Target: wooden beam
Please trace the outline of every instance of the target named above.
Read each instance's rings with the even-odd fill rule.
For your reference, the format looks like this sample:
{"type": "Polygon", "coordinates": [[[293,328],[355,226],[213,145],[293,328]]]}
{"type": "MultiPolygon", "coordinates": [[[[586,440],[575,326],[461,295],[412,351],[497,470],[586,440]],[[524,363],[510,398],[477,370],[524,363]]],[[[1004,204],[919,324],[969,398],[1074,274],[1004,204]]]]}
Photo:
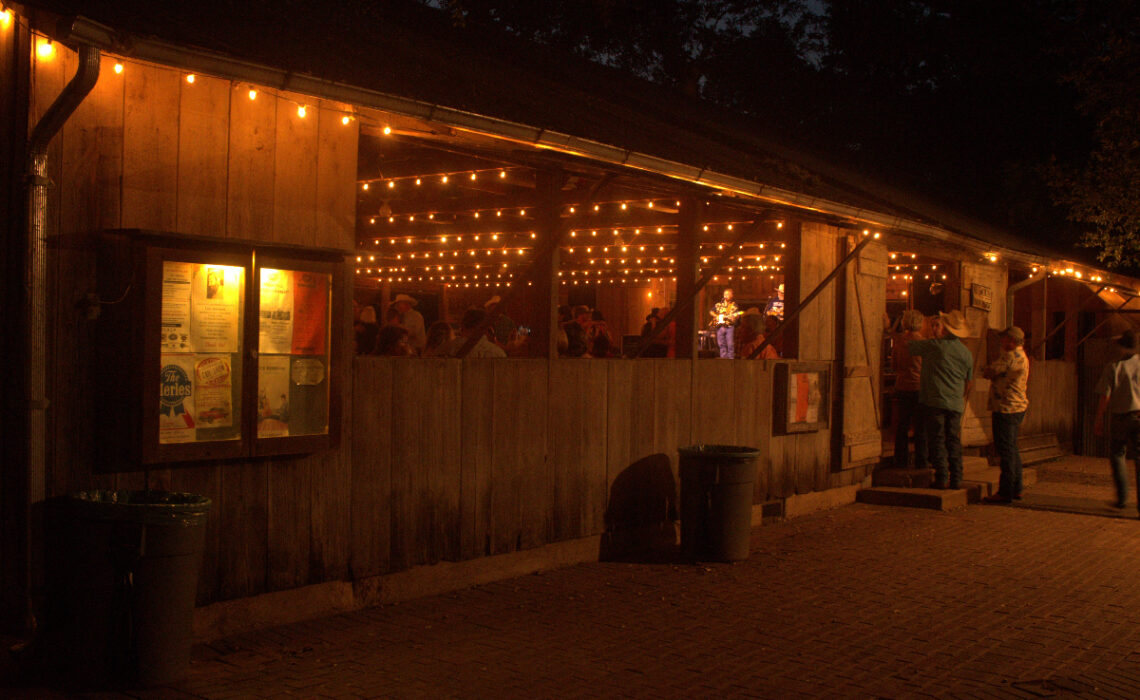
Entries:
{"type": "MultiPolygon", "coordinates": [[[[683,199],[678,215],[678,238],[676,254],[676,300],[671,310],[656,327],[663,331],[671,322],[676,321],[675,346],[675,358],[694,358],[697,354],[697,310],[693,301],[700,289],[697,285],[700,272],[700,254],[697,233],[700,226],[699,202],[696,198],[688,197],[683,199]]],[[[653,336],[642,340],[635,355],[640,355],[652,340],[653,336]]]]}
{"type": "Polygon", "coordinates": [[[1127,305],[1137,297],[1130,296],[1121,304],[1112,310],[1110,314],[1103,320],[1097,324],[1094,328],[1081,338],[1078,341],[1074,347],[1074,350],[1079,347],[1088,340],[1115,315],[1117,315],[1127,305]]]}
{"type": "Polygon", "coordinates": [[[803,301],[799,303],[771,333],[767,334],[761,343],[746,359],[754,359],[760,355],[764,349],[778,339],[787,327],[796,320],[799,315],[835,278],[868,244],[878,239],[874,236],[865,236],[863,240],[849,252],[830,274],[821,281],[803,301]]]}
{"type": "Polygon", "coordinates": [[[1044,348],[1048,340],[1059,331],[1066,327],[1069,323],[1088,302],[1092,299],[1099,299],[1099,294],[1107,289],[1107,286],[1101,286],[1093,295],[1087,298],[1074,310],[1066,315],[1062,322],[1059,324],[1043,338],[1033,347],[1032,353],[1036,353],[1044,348]]]}

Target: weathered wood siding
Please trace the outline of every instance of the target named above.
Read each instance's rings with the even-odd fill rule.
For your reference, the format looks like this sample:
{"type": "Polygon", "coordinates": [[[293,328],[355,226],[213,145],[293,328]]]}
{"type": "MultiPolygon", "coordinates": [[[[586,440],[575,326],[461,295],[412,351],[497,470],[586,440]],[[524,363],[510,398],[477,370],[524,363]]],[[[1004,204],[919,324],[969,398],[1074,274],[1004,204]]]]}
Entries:
{"type": "MultiPolygon", "coordinates": [[[[1078,394],[1078,368],[1075,363],[1061,360],[1035,361],[1031,359],[1028,386],[1027,390],[1030,406],[1020,430],[1021,435],[1030,435],[1044,433],[1056,434],[1060,445],[1071,445],[1076,427],[1078,394]]],[[[1089,406],[1085,409],[1091,413],[1095,407],[1089,406]]]]}
{"type": "MultiPolygon", "coordinates": [[[[91,327],[75,304],[95,288],[91,231],[108,228],[144,228],[215,237],[353,250],[358,123],[341,124],[342,105],[289,94],[280,99],[263,91],[250,101],[246,86],[199,74],[191,85],[182,72],[128,62],[120,75],[113,71],[114,60],[104,57],[99,82],[50,145],[50,176],[57,185],[50,194],[49,307],[49,447],[47,481],[49,496],[86,488],[159,488],[202,493],[214,500],[198,602],[202,603],[348,577],[349,553],[359,530],[349,518],[351,500],[380,492],[381,483],[368,484],[363,495],[350,490],[352,407],[346,404],[338,449],[308,457],[221,463],[113,474],[94,474],[90,458],[94,439],[89,413],[91,327]],[[303,120],[293,100],[309,105],[303,120]]],[[[35,124],[77,69],[76,55],[60,46],[54,59],[36,59],[29,119],[35,124]]],[[[334,358],[334,367],[348,383],[351,357],[334,358]]],[[[390,508],[386,498],[367,501],[390,508]]]]}
{"type": "Polygon", "coordinates": [[[361,357],[354,364],[355,391],[351,512],[343,516],[352,523],[351,571],[354,577],[374,575],[427,563],[511,552],[558,541],[648,526],[676,517],[677,447],[702,442],[754,445],[762,450],[754,499],[756,503],[854,482],[828,470],[830,432],[774,438],[771,434],[771,386],[774,361],[596,360],[419,360],[361,357]]]}

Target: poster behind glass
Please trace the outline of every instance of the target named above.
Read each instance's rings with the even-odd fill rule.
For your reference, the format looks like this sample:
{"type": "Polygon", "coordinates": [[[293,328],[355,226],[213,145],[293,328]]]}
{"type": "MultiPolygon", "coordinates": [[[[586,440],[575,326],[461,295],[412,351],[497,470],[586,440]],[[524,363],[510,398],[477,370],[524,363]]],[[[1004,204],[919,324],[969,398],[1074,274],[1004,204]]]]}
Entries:
{"type": "Polygon", "coordinates": [[[329,368],[331,275],[303,270],[261,268],[259,283],[257,437],[262,438],[327,434],[329,409],[329,368]]]}
{"type": "Polygon", "coordinates": [[[236,440],[241,438],[241,356],[244,301],[244,268],[204,263],[165,261],[163,265],[161,312],[159,430],[159,444],[168,444],[236,440]]]}

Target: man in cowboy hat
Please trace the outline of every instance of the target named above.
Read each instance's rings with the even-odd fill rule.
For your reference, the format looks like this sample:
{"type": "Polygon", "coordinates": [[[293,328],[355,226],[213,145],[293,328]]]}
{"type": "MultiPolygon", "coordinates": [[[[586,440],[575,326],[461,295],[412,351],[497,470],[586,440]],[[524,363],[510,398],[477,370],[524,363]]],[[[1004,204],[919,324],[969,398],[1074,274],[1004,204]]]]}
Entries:
{"type": "Polygon", "coordinates": [[[400,325],[407,329],[409,335],[408,344],[418,353],[422,352],[426,344],[426,329],[422,315],[412,307],[419,305],[416,299],[406,294],[398,294],[391,304],[401,316],[400,325]]]}
{"type": "Polygon", "coordinates": [[[930,461],[935,473],[932,487],[939,489],[960,489],[963,476],[962,449],[960,437],[961,419],[973,377],[973,356],[960,339],[968,335],[967,323],[961,311],[955,310],[941,315],[934,325],[934,333],[932,339],[908,341],[909,355],[922,358],[919,394],[919,401],[926,416],[926,430],[930,461]]]}
{"type": "MultiPolygon", "coordinates": [[[[492,328],[495,336],[494,341],[501,346],[505,346],[514,342],[517,331],[517,327],[514,321],[504,313],[500,313],[495,319],[492,325],[492,328]]],[[[487,314],[491,314],[495,308],[502,301],[500,295],[494,295],[485,302],[483,306],[487,314]]]]}
{"type": "MultiPolygon", "coordinates": [[[[1101,395],[1093,430],[1098,436],[1104,433],[1104,414],[1111,411],[1110,436],[1110,459],[1117,496],[1115,507],[1122,508],[1127,504],[1127,478],[1125,474],[1126,453],[1130,445],[1137,463],[1137,476],[1140,477],[1140,355],[1136,354],[1140,347],[1140,336],[1135,330],[1129,330],[1115,340],[1124,358],[1106,366],[1094,391],[1101,395]]],[[[1137,478],[1137,488],[1140,495],[1140,478],[1137,478]]]]}
{"type": "Polygon", "coordinates": [[[983,376],[991,380],[989,402],[992,413],[992,427],[994,444],[999,457],[1001,474],[997,493],[981,499],[987,503],[1008,503],[1012,500],[1021,498],[1022,484],[1022,465],[1017,443],[1019,427],[1029,406],[1026,393],[1029,363],[1023,348],[1025,338],[1024,331],[1013,325],[1000,334],[1002,355],[983,370],[983,376]]]}

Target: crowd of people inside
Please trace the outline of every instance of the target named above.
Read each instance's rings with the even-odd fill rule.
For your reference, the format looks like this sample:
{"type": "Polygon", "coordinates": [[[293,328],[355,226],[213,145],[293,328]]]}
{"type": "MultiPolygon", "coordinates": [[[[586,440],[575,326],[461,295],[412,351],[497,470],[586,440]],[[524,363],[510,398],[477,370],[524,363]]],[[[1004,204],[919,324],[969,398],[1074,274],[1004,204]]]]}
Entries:
{"type": "MultiPolygon", "coordinates": [[[[406,294],[398,294],[383,313],[384,323],[379,322],[380,313],[375,305],[354,305],[355,348],[356,354],[405,357],[456,357],[462,348],[484,323],[487,316],[501,300],[498,296],[490,297],[483,306],[468,309],[457,326],[444,320],[435,321],[425,328],[424,317],[416,310],[417,300],[406,294]]],[[[559,356],[570,358],[614,358],[623,356],[622,340],[614,335],[602,311],[583,305],[558,307],[558,321],[555,332],[559,356]]],[[[732,333],[724,334],[731,339],[732,353],[720,356],[749,358],[768,338],[774,339],[757,355],[758,359],[773,359],[781,356],[779,340],[771,334],[781,320],[775,313],[762,313],[757,306],[731,316],[732,333]]],[[[518,326],[505,314],[499,312],[464,357],[528,357],[529,329],[518,326]]],[[[645,346],[639,357],[666,358],[676,356],[676,322],[666,322],[670,309],[654,307],[646,317],[639,338],[645,346]]]]}

